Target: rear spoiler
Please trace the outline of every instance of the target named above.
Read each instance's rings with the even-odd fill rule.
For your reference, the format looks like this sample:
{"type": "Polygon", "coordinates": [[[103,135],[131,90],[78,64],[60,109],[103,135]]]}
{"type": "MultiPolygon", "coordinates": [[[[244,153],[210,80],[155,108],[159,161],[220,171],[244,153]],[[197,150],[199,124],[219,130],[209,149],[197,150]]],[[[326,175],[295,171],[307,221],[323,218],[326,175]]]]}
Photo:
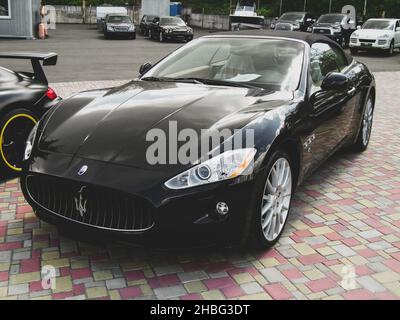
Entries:
{"type": "Polygon", "coordinates": [[[16,59],[31,60],[34,76],[35,79],[47,85],[48,81],[43,69],[42,65],[45,66],[53,66],[57,64],[58,57],[58,53],[46,53],[24,52],[0,52],[0,59],[16,59]]]}

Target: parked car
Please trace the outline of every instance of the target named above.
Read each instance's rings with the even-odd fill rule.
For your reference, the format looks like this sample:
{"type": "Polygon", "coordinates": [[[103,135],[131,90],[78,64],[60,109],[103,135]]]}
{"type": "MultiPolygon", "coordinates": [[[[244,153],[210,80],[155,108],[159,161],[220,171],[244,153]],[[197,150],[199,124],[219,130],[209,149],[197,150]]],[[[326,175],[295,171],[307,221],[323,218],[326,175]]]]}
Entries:
{"type": "Polygon", "coordinates": [[[321,15],[314,25],[312,27],[312,33],[322,34],[326,36],[339,43],[343,48],[347,46],[350,40],[350,36],[352,32],[356,29],[355,23],[347,14],[341,13],[333,13],[321,15]]]}
{"type": "Polygon", "coordinates": [[[128,13],[127,8],[125,7],[118,7],[110,5],[101,5],[96,7],[96,15],[97,27],[99,31],[103,31],[104,29],[105,19],[108,14],[118,14],[127,15],[128,13]]]}
{"type": "Polygon", "coordinates": [[[290,213],[291,200],[296,188],[307,176],[341,147],[352,145],[352,150],[363,151],[368,147],[371,132],[376,93],[374,77],[365,65],[356,61],[344,52],[337,43],[321,36],[298,32],[262,31],[230,32],[205,36],[181,47],[153,66],[147,62],[140,69],[140,77],[120,87],[84,92],[65,100],[38,123],[28,141],[21,186],[26,199],[40,218],[65,230],[92,236],[110,236],[130,241],[161,244],[175,236],[182,242],[196,237],[200,242],[222,241],[226,244],[251,243],[257,246],[268,247],[276,243],[281,235],[290,213]],[[176,144],[177,149],[186,146],[188,130],[198,139],[192,140],[194,149],[204,145],[214,147],[204,157],[194,151],[195,159],[187,162],[173,160],[178,154],[161,152],[162,148],[176,144]],[[196,133],[213,131],[229,133],[223,143],[218,137],[215,145],[209,142],[209,135],[196,133]],[[245,143],[228,145],[241,132],[245,143]],[[149,147],[163,159],[153,161],[149,147]],[[178,133],[186,138],[177,141],[178,133]],[[154,148],[156,139],[161,149],[154,148]],[[166,135],[158,139],[156,133],[166,135]]]}
{"type": "Polygon", "coordinates": [[[113,37],[117,36],[128,37],[131,39],[136,39],[136,29],[134,24],[130,16],[126,15],[116,14],[108,14],[105,19],[104,31],[104,35],[107,39],[113,37]]]}
{"type": "Polygon", "coordinates": [[[310,13],[306,12],[288,12],[285,13],[273,23],[271,25],[271,29],[277,30],[298,31],[307,31],[309,27],[311,27],[315,20],[314,16],[310,13]]]}
{"type": "Polygon", "coordinates": [[[32,129],[43,115],[60,100],[55,91],[48,86],[48,81],[42,67],[41,60],[45,66],[56,65],[57,61],[57,54],[53,53],[40,53],[20,52],[16,53],[10,52],[1,52],[0,58],[9,59],[18,59],[31,60],[33,72],[17,72],[4,68],[0,67],[0,174],[2,178],[20,173],[21,169],[21,163],[24,155],[25,143],[32,129]]]}
{"type": "Polygon", "coordinates": [[[161,42],[168,40],[184,40],[188,42],[193,40],[193,29],[186,25],[186,23],[179,17],[167,17],[156,17],[149,26],[149,38],[158,40],[161,42]]]}
{"type": "Polygon", "coordinates": [[[140,33],[144,36],[148,36],[149,34],[149,26],[151,23],[156,17],[157,16],[149,15],[144,15],[140,23],[139,28],[140,33]]]}
{"type": "Polygon", "coordinates": [[[392,55],[395,48],[400,48],[400,20],[396,19],[368,19],[362,27],[352,33],[350,41],[350,49],[352,54],[356,54],[360,50],[381,50],[385,52],[389,55],[392,55]]]}

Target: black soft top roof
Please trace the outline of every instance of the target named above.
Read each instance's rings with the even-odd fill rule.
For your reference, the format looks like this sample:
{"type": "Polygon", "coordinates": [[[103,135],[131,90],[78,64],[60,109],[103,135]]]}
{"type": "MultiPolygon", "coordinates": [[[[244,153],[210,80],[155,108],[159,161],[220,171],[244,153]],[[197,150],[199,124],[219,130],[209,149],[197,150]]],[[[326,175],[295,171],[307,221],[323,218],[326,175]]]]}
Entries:
{"type": "MultiPolygon", "coordinates": [[[[342,50],[340,46],[333,40],[323,35],[316,34],[307,32],[289,31],[260,30],[245,30],[241,31],[230,31],[214,33],[210,34],[210,36],[228,35],[237,36],[251,36],[272,37],[285,38],[290,39],[294,39],[303,41],[307,43],[311,46],[316,42],[323,42],[331,44],[342,50]]],[[[353,57],[345,52],[343,51],[349,64],[353,61],[353,57]]]]}

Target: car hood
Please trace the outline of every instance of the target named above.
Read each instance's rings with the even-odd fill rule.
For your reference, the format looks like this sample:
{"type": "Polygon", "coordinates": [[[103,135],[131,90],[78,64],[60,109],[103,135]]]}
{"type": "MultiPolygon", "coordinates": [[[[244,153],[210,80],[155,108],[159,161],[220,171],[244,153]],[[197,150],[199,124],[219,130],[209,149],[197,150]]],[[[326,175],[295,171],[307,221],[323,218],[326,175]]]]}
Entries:
{"type": "MultiPolygon", "coordinates": [[[[65,101],[45,120],[46,126],[43,130],[39,144],[39,150],[44,151],[59,153],[76,157],[148,169],[149,165],[146,159],[146,151],[154,141],[147,141],[146,136],[152,128],[164,131],[167,138],[175,129],[178,133],[182,130],[189,128],[196,131],[199,136],[207,130],[218,129],[241,129],[259,114],[283,104],[283,102],[292,99],[293,94],[267,90],[232,87],[211,86],[182,83],[134,81],[123,86],[108,90],[91,91],[82,93],[65,101]]],[[[179,147],[183,142],[178,142],[179,147]]]]}
{"type": "Polygon", "coordinates": [[[356,34],[357,32],[359,38],[368,39],[376,39],[379,37],[386,35],[390,35],[393,33],[389,30],[385,30],[367,29],[361,29],[356,31],[356,34]]]}
{"type": "Polygon", "coordinates": [[[128,23],[125,22],[121,23],[107,23],[108,26],[115,27],[115,26],[122,27],[129,27],[133,25],[133,23],[128,23]]]}

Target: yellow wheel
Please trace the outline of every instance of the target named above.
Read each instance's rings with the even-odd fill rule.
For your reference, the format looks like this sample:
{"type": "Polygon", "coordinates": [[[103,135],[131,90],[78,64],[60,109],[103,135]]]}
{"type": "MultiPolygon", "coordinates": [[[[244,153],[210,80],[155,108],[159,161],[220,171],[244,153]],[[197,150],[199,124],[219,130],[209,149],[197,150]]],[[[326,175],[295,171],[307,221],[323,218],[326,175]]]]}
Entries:
{"type": "Polygon", "coordinates": [[[0,150],[2,171],[6,173],[17,173],[21,171],[21,165],[22,164],[26,141],[30,132],[38,121],[37,117],[30,111],[22,109],[17,109],[6,115],[0,122],[0,150]]]}

